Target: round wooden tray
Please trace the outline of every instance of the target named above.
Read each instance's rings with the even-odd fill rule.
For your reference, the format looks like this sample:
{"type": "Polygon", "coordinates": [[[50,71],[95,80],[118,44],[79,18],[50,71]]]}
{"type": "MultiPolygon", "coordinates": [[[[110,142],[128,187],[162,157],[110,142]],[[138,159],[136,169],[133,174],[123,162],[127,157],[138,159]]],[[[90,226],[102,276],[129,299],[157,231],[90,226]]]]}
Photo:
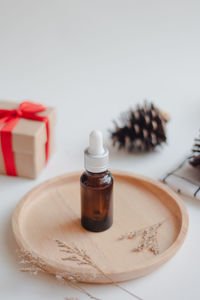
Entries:
{"type": "Polygon", "coordinates": [[[114,222],[112,227],[106,231],[98,233],[89,232],[82,228],[80,222],[80,173],[74,173],[56,177],[41,184],[32,190],[20,201],[15,210],[12,219],[13,231],[19,246],[39,257],[45,262],[48,272],[55,274],[66,272],[70,274],[76,274],[80,281],[87,282],[105,283],[111,280],[118,282],[136,278],[152,272],[175,254],[182,244],[186,236],[188,225],[188,215],[182,200],[170,189],[161,183],[153,180],[123,172],[113,172],[114,180],[114,222]],[[159,254],[155,255],[147,249],[140,252],[131,251],[137,246],[143,234],[139,234],[133,239],[118,240],[120,236],[125,233],[139,230],[158,223],[163,222],[158,229],[157,239],[159,247],[159,254]],[[99,268],[87,265],[79,265],[76,261],[62,260],[67,254],[60,251],[56,240],[63,242],[69,246],[84,249],[99,268]]]}

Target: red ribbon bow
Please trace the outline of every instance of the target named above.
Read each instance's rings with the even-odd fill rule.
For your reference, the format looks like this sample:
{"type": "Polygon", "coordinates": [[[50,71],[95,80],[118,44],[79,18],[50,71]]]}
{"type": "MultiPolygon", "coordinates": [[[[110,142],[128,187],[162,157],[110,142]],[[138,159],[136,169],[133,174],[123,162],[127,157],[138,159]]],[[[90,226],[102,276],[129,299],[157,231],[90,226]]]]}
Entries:
{"type": "Polygon", "coordinates": [[[48,117],[42,116],[38,116],[36,113],[42,112],[46,110],[46,107],[41,104],[37,104],[30,102],[22,102],[18,109],[8,110],[4,109],[0,109],[0,125],[4,124],[0,131],[1,147],[7,175],[17,176],[15,161],[12,144],[12,131],[18,122],[20,118],[45,122],[47,135],[47,141],[45,146],[46,154],[46,161],[48,160],[49,152],[49,121],[48,117]]]}

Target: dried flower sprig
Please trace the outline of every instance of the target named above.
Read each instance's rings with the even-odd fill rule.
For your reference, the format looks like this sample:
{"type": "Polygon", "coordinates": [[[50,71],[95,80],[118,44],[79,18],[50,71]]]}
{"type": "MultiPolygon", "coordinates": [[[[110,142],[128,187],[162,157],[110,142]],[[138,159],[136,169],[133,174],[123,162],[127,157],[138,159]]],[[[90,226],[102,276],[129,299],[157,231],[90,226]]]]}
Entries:
{"type": "MultiPolygon", "coordinates": [[[[41,258],[30,252],[24,249],[20,249],[17,251],[20,259],[19,263],[23,265],[23,267],[19,270],[22,272],[27,272],[36,275],[39,273],[47,273],[49,276],[50,274],[47,269],[47,265],[45,263],[41,258]]],[[[64,284],[67,284],[80,291],[86,295],[91,299],[98,300],[102,300],[99,298],[95,297],[88,292],[87,290],[80,286],[79,282],[79,278],[77,278],[76,274],[72,274],[68,272],[61,272],[63,273],[56,274],[55,277],[58,281],[64,284]]],[[[76,299],[78,300],[78,298],[72,298],[74,297],[65,299],[76,299]]]]}
{"type": "Polygon", "coordinates": [[[159,253],[159,247],[157,238],[158,232],[158,228],[166,221],[164,220],[165,221],[159,222],[157,223],[139,230],[129,232],[129,233],[122,234],[119,238],[119,240],[128,239],[134,239],[136,236],[141,235],[141,238],[137,247],[132,250],[134,252],[140,252],[146,249],[147,250],[151,251],[154,255],[158,255],[159,253]]]}
{"type": "Polygon", "coordinates": [[[66,284],[66,283],[76,289],[80,291],[86,295],[91,299],[97,300],[101,300],[101,299],[94,296],[90,293],[84,288],[79,284],[80,279],[79,275],[73,274],[69,272],[63,272],[58,275],[56,275],[56,277],[61,283],[66,284]]]}
{"type": "Polygon", "coordinates": [[[67,260],[76,262],[79,265],[89,265],[95,267],[96,267],[96,264],[94,263],[89,255],[87,255],[86,251],[82,249],[80,249],[75,246],[74,247],[70,246],[65,243],[60,241],[61,240],[55,240],[57,244],[60,249],[60,252],[62,252],[70,255],[62,258],[63,261],[67,261],[67,260]]]}
{"type": "Polygon", "coordinates": [[[59,240],[55,240],[61,252],[67,254],[67,256],[63,257],[62,260],[65,261],[71,261],[75,262],[79,265],[87,265],[95,269],[96,270],[106,278],[113,284],[117,287],[119,288],[133,297],[139,300],[143,300],[141,298],[136,295],[132,293],[115,282],[106,274],[104,272],[92,259],[86,252],[85,250],[77,248],[76,246],[71,246],[59,240]]]}
{"type": "Polygon", "coordinates": [[[45,262],[43,260],[32,253],[24,249],[18,249],[17,252],[20,259],[19,263],[24,266],[19,270],[22,272],[26,272],[36,275],[40,272],[41,273],[46,273],[47,271],[45,262]]]}

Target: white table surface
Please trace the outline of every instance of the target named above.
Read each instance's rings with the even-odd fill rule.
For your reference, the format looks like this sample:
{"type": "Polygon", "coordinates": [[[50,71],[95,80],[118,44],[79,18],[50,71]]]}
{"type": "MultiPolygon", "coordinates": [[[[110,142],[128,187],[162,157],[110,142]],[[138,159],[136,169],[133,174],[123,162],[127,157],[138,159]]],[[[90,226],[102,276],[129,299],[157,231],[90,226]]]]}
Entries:
{"type": "MultiPolygon", "coordinates": [[[[15,253],[17,246],[14,240],[11,228],[11,215],[17,203],[24,194],[39,183],[54,176],[83,168],[83,149],[87,146],[90,129],[97,128],[103,131],[106,143],[110,142],[107,128],[112,128],[112,121],[123,111],[146,98],[153,101],[164,110],[171,114],[171,120],[168,126],[168,144],[156,152],[143,155],[131,155],[111,149],[111,168],[130,171],[158,179],[188,153],[200,126],[200,62],[199,58],[200,48],[200,1],[170,0],[166,1],[152,0],[135,1],[131,0],[59,0],[55,1],[41,0],[28,1],[22,0],[0,0],[0,98],[20,101],[24,99],[34,100],[49,105],[56,106],[58,119],[56,129],[56,152],[39,178],[35,180],[0,176],[0,299],[27,300],[60,300],[67,296],[75,296],[83,300],[89,298],[67,286],[61,286],[53,279],[46,276],[36,277],[20,272],[15,253]]],[[[184,199],[190,218],[190,224],[187,238],[181,249],[172,259],[153,273],[143,278],[121,284],[145,300],[177,300],[200,299],[200,242],[199,225],[200,203],[192,199],[184,199]]],[[[132,299],[116,287],[99,285],[83,285],[93,294],[103,299],[132,299]]]]}

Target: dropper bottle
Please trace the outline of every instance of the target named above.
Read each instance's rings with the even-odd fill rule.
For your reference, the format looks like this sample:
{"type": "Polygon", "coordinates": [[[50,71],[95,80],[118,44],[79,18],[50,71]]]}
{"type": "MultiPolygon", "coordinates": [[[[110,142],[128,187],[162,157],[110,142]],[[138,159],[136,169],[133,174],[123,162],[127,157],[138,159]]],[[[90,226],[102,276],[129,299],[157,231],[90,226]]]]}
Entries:
{"type": "Polygon", "coordinates": [[[84,228],[90,231],[96,232],[100,232],[105,230],[112,226],[113,220],[113,178],[111,174],[108,170],[109,154],[108,149],[103,147],[103,139],[102,134],[99,130],[95,130],[91,132],[89,139],[89,147],[85,150],[84,155],[85,172],[81,176],[80,180],[81,186],[81,223],[84,228]]]}

